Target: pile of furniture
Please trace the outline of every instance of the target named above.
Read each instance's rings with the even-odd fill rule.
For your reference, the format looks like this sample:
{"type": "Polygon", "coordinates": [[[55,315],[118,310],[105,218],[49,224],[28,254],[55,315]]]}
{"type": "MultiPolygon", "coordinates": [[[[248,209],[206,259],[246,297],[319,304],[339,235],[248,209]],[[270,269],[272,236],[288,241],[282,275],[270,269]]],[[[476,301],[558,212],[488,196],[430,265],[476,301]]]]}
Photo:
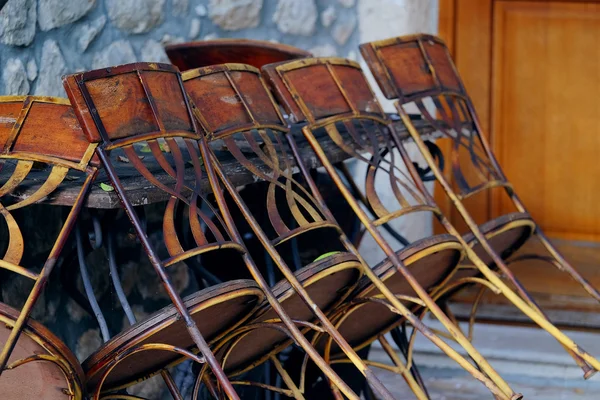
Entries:
{"type": "Polygon", "coordinates": [[[521,399],[471,343],[478,301],[474,302],[468,333],[463,331],[446,305],[451,295],[470,285],[501,295],[564,346],[587,378],[600,369],[600,363],[553,325],[507,266],[527,240],[539,240],[543,254],[518,254],[519,260],[536,259],[578,281],[595,301],[600,294],[564,260],[535,223],[505,177],[481,131],[473,106],[443,42],[432,36],[418,35],[362,44],[361,52],[385,97],[395,100],[397,114],[384,113],[357,62],[339,58],[316,58],[298,49],[266,42],[222,40],[175,45],[166,49],[173,64],[135,63],[65,76],[63,82],[69,99],[7,96],[0,98],[0,275],[16,274],[32,282],[32,290],[19,310],[0,302],[0,399],[140,399],[127,388],[159,374],[173,398],[395,398],[373,371],[380,368],[396,373],[419,400],[430,398],[412,353],[415,337],[422,334],[481,383],[498,399],[521,399]],[[85,306],[96,318],[104,343],[81,364],[61,339],[29,317],[70,240],[77,249],[85,306]],[[143,248],[171,304],[142,319],[131,308],[115,257],[114,226],[91,222],[93,235],[80,228],[86,208],[123,208],[131,222],[131,235],[143,248]],[[118,305],[104,310],[97,300],[84,255],[84,242],[92,237],[94,247],[106,246],[109,260],[106,271],[118,305]],[[486,222],[475,221],[465,206],[465,199],[493,190],[504,190],[516,211],[486,222]],[[414,213],[429,213],[445,232],[410,242],[389,224],[414,213]],[[69,206],[61,227],[19,228],[28,207],[40,203],[69,206]],[[29,241],[41,231],[57,232],[43,266],[21,264],[29,241]],[[459,232],[441,212],[425,182],[436,181],[468,226],[469,232],[459,232]],[[199,284],[198,292],[184,296],[174,285],[169,271],[175,264],[190,267],[199,284]],[[380,264],[370,268],[357,249],[364,235],[370,235],[386,256],[380,264]],[[144,207],[150,204],[161,208],[160,240],[150,239],[144,207]],[[190,363],[195,379],[185,387],[173,375],[177,364],[190,363]],[[389,357],[389,364],[369,360],[368,347],[377,340],[389,357]],[[351,222],[337,219],[325,190],[352,214],[351,222]],[[412,162],[406,144],[415,144],[427,167],[412,162]],[[108,320],[116,312],[128,325],[117,332],[108,320]],[[437,319],[446,330],[442,332],[427,327],[427,316],[437,319]],[[445,153],[434,143],[447,142],[445,153]],[[365,175],[353,172],[363,164],[365,175]]]}

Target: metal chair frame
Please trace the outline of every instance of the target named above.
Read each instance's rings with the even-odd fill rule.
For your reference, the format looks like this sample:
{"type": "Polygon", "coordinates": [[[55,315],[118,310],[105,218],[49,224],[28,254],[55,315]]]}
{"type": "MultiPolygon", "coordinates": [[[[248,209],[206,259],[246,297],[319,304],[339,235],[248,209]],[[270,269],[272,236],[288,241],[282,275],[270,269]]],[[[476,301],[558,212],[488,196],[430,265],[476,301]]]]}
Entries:
{"type": "MultiPolygon", "coordinates": [[[[262,68],[270,77],[270,81],[292,119],[307,122],[302,132],[330,176],[365,227],[373,237],[397,270],[409,282],[419,299],[413,303],[425,307],[442,322],[452,339],[460,344],[465,349],[481,370],[476,368],[456,352],[421,322],[386,286],[370,269],[366,274],[390,305],[417,329],[472,375],[483,383],[499,399],[517,399],[523,396],[514,392],[478,352],[455,324],[440,308],[404,265],[390,245],[381,235],[377,228],[384,223],[413,211],[432,211],[440,220],[444,218],[425,188],[412,164],[407,166],[414,185],[414,193],[419,195],[421,204],[407,208],[407,201],[394,186],[395,194],[402,208],[391,213],[383,207],[374,207],[379,217],[374,221],[368,216],[327,157],[315,135],[315,130],[324,129],[332,140],[339,146],[356,156],[356,152],[344,143],[335,123],[349,123],[368,122],[377,126],[382,130],[390,128],[390,123],[381,109],[367,83],[358,64],[352,61],[336,58],[312,58],[269,66],[262,68]],[[335,106],[340,109],[342,102],[348,111],[318,110],[324,115],[316,116],[314,110],[306,104],[296,85],[289,79],[288,73],[318,65],[327,69],[334,86],[329,90],[337,90],[340,94],[335,106]],[[343,86],[342,81],[335,69],[340,67],[352,69],[359,75],[354,75],[352,92],[343,86]],[[356,94],[368,97],[359,107],[353,97],[356,94]],[[364,80],[364,87],[357,84],[357,79],[364,80]]],[[[382,135],[384,141],[397,148],[405,161],[407,156],[397,135],[382,135]]],[[[368,189],[371,203],[377,196],[372,187],[368,189]]],[[[289,136],[292,147],[297,149],[294,138],[289,136]]],[[[378,147],[371,137],[367,142],[378,147]]],[[[376,152],[372,152],[369,156],[376,157],[376,152]]],[[[357,133],[350,134],[356,140],[357,133]]]]}
{"type": "MultiPolygon", "coordinates": [[[[294,290],[314,313],[323,330],[335,340],[381,396],[387,399],[394,398],[362,360],[337,332],[323,311],[319,309],[277,250],[277,245],[305,231],[318,228],[333,228],[339,233],[342,243],[352,253],[357,254],[354,248],[348,246],[349,242],[326,210],[322,209],[323,203],[315,198],[288,174],[291,169],[287,154],[277,158],[275,147],[265,133],[269,130],[280,136],[288,133],[287,125],[272,98],[269,91],[256,68],[241,64],[226,64],[221,66],[214,66],[188,71],[183,75],[186,81],[197,76],[224,73],[229,83],[236,93],[236,99],[242,106],[246,117],[251,122],[234,124],[216,132],[212,130],[200,108],[194,107],[194,113],[204,133],[200,142],[203,157],[207,165],[207,172],[221,208],[227,209],[223,195],[218,189],[221,182],[242,213],[271,258],[294,290]],[[269,156],[264,155],[260,158],[271,172],[263,172],[248,162],[242,165],[256,176],[269,182],[273,190],[284,189],[299,228],[291,230],[282,222],[278,227],[276,222],[272,222],[277,233],[276,238],[269,238],[254,218],[223,169],[219,161],[209,145],[213,139],[230,139],[227,145],[230,152],[239,151],[233,140],[233,135],[254,130],[260,133],[267,147],[272,149],[269,156]],[[271,123],[265,123],[255,116],[254,111],[229,75],[236,72],[251,73],[257,76],[276,117],[271,123]],[[298,202],[311,216],[314,222],[309,222],[300,212],[298,202]],[[293,188],[299,189],[307,200],[302,200],[301,196],[293,188]],[[285,185],[277,181],[281,176],[287,181],[285,185]],[[279,162],[283,162],[286,168],[280,168],[279,162]]],[[[358,399],[357,395],[338,377],[293,323],[283,312],[275,298],[271,296],[269,288],[263,278],[256,276],[257,282],[264,288],[268,301],[280,316],[282,321],[292,336],[317,366],[331,381],[336,388],[349,398],[358,399]]],[[[271,221],[282,220],[272,202],[268,200],[267,208],[271,221]]],[[[238,161],[245,158],[238,153],[236,157],[238,161]]],[[[292,388],[294,395],[299,394],[292,388]]],[[[233,220],[227,222],[234,225],[233,220]]]]}
{"type": "MultiPolygon", "coordinates": [[[[582,349],[550,322],[531,296],[516,278],[501,256],[494,251],[488,239],[465,207],[463,200],[478,193],[498,187],[503,188],[519,212],[526,213],[526,209],[503,172],[482,132],[476,112],[453,62],[447,48],[442,40],[430,35],[413,35],[369,43],[361,45],[361,51],[386,97],[397,100],[395,106],[403,122],[439,183],[458,211],[479,244],[505,278],[517,288],[517,294],[505,285],[484,262],[469,255],[469,259],[482,274],[499,289],[502,294],[526,315],[560,342],[583,370],[586,379],[592,376],[600,367],[600,362],[582,349]],[[405,110],[406,104],[415,104],[428,123],[453,140],[451,171],[457,190],[438,167],[405,110]],[[410,49],[419,53],[404,70],[414,79],[410,87],[404,82],[398,82],[393,73],[394,65],[387,64],[382,50],[390,46],[410,49]],[[470,185],[459,161],[458,152],[462,148],[468,149],[471,163],[482,184],[470,185]],[[432,99],[437,113],[441,116],[441,120],[435,118],[423,103],[424,99],[432,99]]],[[[575,280],[595,299],[600,301],[600,293],[594,288],[564,259],[535,222],[531,221],[536,235],[553,258],[529,255],[519,259],[541,259],[568,273],[575,280]]]]}
{"type": "MultiPolygon", "coordinates": [[[[163,344],[153,344],[139,345],[126,351],[115,354],[104,373],[93,396],[99,398],[103,381],[117,364],[133,354],[149,350],[163,350],[180,354],[199,363],[207,363],[227,397],[233,399],[239,398],[180,296],[173,286],[166,272],[166,268],[175,263],[211,250],[229,248],[244,254],[245,248],[227,230],[224,223],[220,220],[221,229],[195,205],[203,197],[200,186],[202,175],[196,141],[199,137],[195,121],[190,109],[180,75],[175,67],[165,64],[136,63],[112,68],[86,72],[63,78],[65,87],[86,134],[91,142],[99,142],[97,153],[125,209],[146,252],[172,303],[185,324],[188,332],[201,355],[197,356],[190,351],[163,344]],[[108,78],[127,73],[135,74],[149,100],[148,105],[158,131],[142,134],[135,133],[121,138],[111,137],[98,113],[87,84],[97,79],[108,78]],[[139,173],[150,182],[170,195],[165,211],[164,227],[165,243],[171,257],[165,261],[161,259],[147,237],[139,217],[129,200],[110,157],[110,151],[121,148],[139,173]],[[179,95],[183,103],[180,111],[185,111],[189,124],[188,129],[168,129],[162,119],[161,110],[154,100],[147,79],[149,73],[165,72],[165,78],[175,80],[177,93],[173,92],[174,99],[179,95]],[[175,230],[174,214],[176,205],[180,201],[188,205],[191,211],[190,219],[197,247],[184,252],[175,230]],[[139,159],[133,144],[144,142],[169,176],[177,181],[175,187],[171,188],[158,181],[139,159]],[[193,164],[197,187],[190,187],[184,182],[183,175],[185,164],[177,140],[183,141],[193,164]],[[175,170],[164,159],[161,148],[165,143],[170,149],[175,162],[175,170]],[[216,238],[215,243],[210,243],[202,232],[201,222],[207,225],[216,238]],[[185,189],[192,193],[189,201],[182,193],[185,189]]],[[[172,380],[167,377],[166,381],[174,398],[182,398],[174,386],[172,380]]],[[[217,217],[219,212],[212,210],[217,217]]],[[[164,370],[163,377],[168,375],[164,370]]]]}

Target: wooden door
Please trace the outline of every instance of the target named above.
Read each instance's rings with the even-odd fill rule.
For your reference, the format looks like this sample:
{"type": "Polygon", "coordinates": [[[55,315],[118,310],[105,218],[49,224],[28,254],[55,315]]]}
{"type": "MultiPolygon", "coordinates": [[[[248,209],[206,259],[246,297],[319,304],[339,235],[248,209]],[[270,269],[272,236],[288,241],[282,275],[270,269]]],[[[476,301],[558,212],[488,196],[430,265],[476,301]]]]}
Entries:
{"type": "MultiPolygon", "coordinates": [[[[484,128],[500,164],[519,195],[540,226],[560,247],[588,279],[600,287],[600,1],[440,0],[440,34],[448,43],[467,88],[472,97],[484,128]]],[[[520,278],[540,295],[553,300],[548,302],[562,308],[567,304],[579,303],[577,286],[570,283],[568,279],[548,268],[531,267],[529,271],[525,268],[520,278]],[[565,297],[560,302],[556,301],[558,295],[565,297]]],[[[499,192],[486,196],[480,196],[469,205],[475,214],[491,217],[512,211],[508,198],[499,192]]],[[[456,223],[459,217],[450,211],[451,217],[456,223]]]]}

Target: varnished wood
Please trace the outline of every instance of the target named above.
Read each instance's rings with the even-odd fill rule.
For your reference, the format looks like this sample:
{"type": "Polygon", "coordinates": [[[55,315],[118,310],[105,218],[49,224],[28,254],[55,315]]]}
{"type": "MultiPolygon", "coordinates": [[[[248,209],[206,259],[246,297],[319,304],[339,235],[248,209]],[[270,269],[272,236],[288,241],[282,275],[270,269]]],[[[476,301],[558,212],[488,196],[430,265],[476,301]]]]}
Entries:
{"type": "MultiPolygon", "coordinates": [[[[341,308],[340,320],[337,324],[341,334],[354,346],[358,349],[362,348],[397,326],[405,319],[389,310],[384,304],[374,302],[364,301],[382,294],[368,279],[363,278],[348,303],[341,308]]],[[[456,267],[463,256],[460,243],[450,235],[446,234],[429,237],[419,240],[398,251],[398,255],[420,284],[430,292],[438,284],[456,267]]],[[[416,296],[415,292],[401,275],[397,273],[392,263],[388,260],[384,260],[372,269],[394,294],[401,296],[416,296]]],[[[331,350],[333,356],[340,352],[334,345],[331,350]]],[[[321,340],[319,350],[323,350],[325,340],[321,340]]],[[[405,302],[411,309],[415,306],[405,302]]]]}
{"type": "MultiPolygon", "coordinates": [[[[484,133],[488,136],[501,164],[526,204],[531,204],[532,214],[550,236],[563,239],[596,241],[597,222],[592,217],[597,189],[589,184],[596,181],[588,175],[595,172],[586,167],[595,161],[592,149],[598,146],[597,135],[590,133],[598,130],[598,123],[588,118],[597,101],[589,89],[594,82],[597,59],[595,50],[584,57],[578,46],[595,49],[593,32],[598,29],[598,1],[543,1],[445,0],[446,4],[441,8],[440,21],[454,20],[453,27],[440,32],[446,41],[452,43],[451,52],[479,114],[484,133]],[[535,185],[530,185],[528,172],[540,165],[546,165],[535,185]],[[579,195],[574,197],[559,188],[568,180],[579,195]],[[580,179],[573,179],[571,167],[589,171],[580,179]],[[564,130],[581,133],[576,140],[564,140],[564,130]],[[571,76],[569,81],[553,79],[557,76],[571,76]],[[565,162],[555,163],[556,157],[569,157],[565,162]],[[552,117],[559,114],[570,117],[558,120],[552,117]],[[564,207],[574,201],[578,205],[571,207],[564,207]],[[551,107],[558,107],[561,111],[552,111],[551,107]],[[529,118],[534,109],[536,118],[529,118]],[[564,154],[577,154],[576,158],[564,154]]],[[[471,199],[468,209],[479,223],[512,210],[508,201],[500,192],[471,199]]],[[[454,211],[452,222],[460,221],[459,215],[454,211]]]]}
{"type": "MultiPolygon", "coordinates": [[[[466,87],[480,116],[485,135],[491,134],[489,122],[491,113],[491,101],[490,94],[492,89],[490,79],[492,68],[492,61],[487,55],[491,53],[492,33],[492,22],[489,18],[492,14],[492,4],[490,0],[441,0],[444,5],[440,7],[440,21],[447,21],[440,28],[440,36],[448,45],[466,87]]],[[[486,192],[466,200],[465,204],[477,222],[482,223],[490,219],[490,193],[486,192]]],[[[459,212],[453,207],[441,188],[436,187],[436,200],[453,224],[462,232],[467,232],[468,228],[462,219],[459,212]]],[[[448,141],[442,140],[440,144],[445,155],[450,152],[448,141]]],[[[466,169],[465,173],[470,177],[470,170],[466,169]]],[[[448,170],[447,177],[451,178],[448,170]]]]}
{"type": "MultiPolygon", "coordinates": [[[[244,323],[261,303],[264,297],[262,292],[253,281],[239,280],[229,282],[211,287],[184,298],[184,303],[204,336],[211,343],[216,341],[229,330],[244,323]]],[[[117,353],[125,352],[139,345],[150,343],[159,343],[186,349],[195,347],[193,341],[186,333],[184,323],[177,315],[177,311],[174,306],[168,306],[132,326],[114,337],[84,361],[83,366],[86,372],[87,384],[91,391],[96,387],[99,378],[107,367],[107,361],[117,353]]],[[[138,381],[148,378],[168,366],[172,366],[186,359],[177,354],[157,351],[152,353],[140,353],[125,360],[112,371],[105,382],[105,390],[129,386],[138,381]]]]}
{"type": "Polygon", "coordinates": [[[165,50],[171,62],[183,71],[191,69],[226,63],[243,63],[259,68],[266,64],[312,56],[307,51],[288,45],[266,41],[234,38],[236,39],[221,39],[174,44],[166,46],[165,50]]]}
{"type": "MultiPolygon", "coordinates": [[[[593,249],[598,239],[597,197],[599,192],[597,172],[594,168],[600,125],[592,116],[599,103],[593,87],[597,86],[598,52],[595,39],[598,35],[600,4],[596,1],[493,1],[445,0],[446,5],[440,9],[440,21],[453,20],[451,28],[439,31],[446,41],[452,44],[451,51],[480,116],[498,160],[535,219],[553,239],[564,239],[572,243],[561,241],[561,249],[572,255],[581,251],[581,241],[586,242],[585,248],[593,249]],[[472,57],[477,54],[481,56],[476,63],[472,57]],[[567,138],[564,133],[567,129],[570,133],[567,138]],[[566,76],[570,79],[556,79],[566,76]]],[[[505,194],[498,190],[489,196],[473,198],[479,204],[468,208],[479,223],[514,210],[505,194]],[[479,210],[484,210],[488,214],[484,217],[479,210]]],[[[586,267],[596,260],[595,251],[584,251],[574,266],[585,271],[582,275],[587,278],[595,275],[586,267]]],[[[552,285],[547,284],[548,293],[538,292],[535,298],[557,298],[552,295],[552,285]]],[[[563,306],[577,308],[576,302],[565,300],[563,306]]],[[[558,280],[556,284],[569,288],[569,280],[558,280]]],[[[543,302],[552,309],[562,305],[543,302]]],[[[454,212],[453,221],[461,218],[454,212]]],[[[439,199],[444,195],[438,190],[439,199]]]]}
{"type": "MultiPolygon", "coordinates": [[[[600,106],[600,100],[596,94],[600,89],[600,51],[597,46],[600,35],[600,4],[587,3],[510,1],[512,2],[494,2],[493,22],[494,30],[491,104],[493,112],[491,120],[492,144],[499,161],[524,203],[528,206],[533,217],[551,238],[596,242],[600,242],[600,216],[598,212],[600,197],[600,170],[594,167],[600,145],[600,123],[595,116],[600,106]]],[[[498,192],[492,199],[493,215],[501,215],[513,210],[510,200],[498,192]]]]}
{"type": "MultiPolygon", "coordinates": [[[[54,361],[34,361],[3,372],[0,378],[0,391],[3,399],[10,400],[33,399],[33,398],[53,400],[74,400],[81,399],[81,393],[78,389],[73,387],[73,383],[82,387],[84,380],[84,374],[76,358],[63,342],[42,325],[30,319],[23,328],[23,332],[9,360],[9,364],[29,357],[42,356],[54,359],[54,361]],[[63,363],[64,372],[59,363],[63,363]],[[78,392],[73,392],[74,388],[78,392]]],[[[20,312],[0,302],[0,343],[5,343],[18,317],[20,312]]]]}
{"type": "Polygon", "coordinates": [[[82,383],[79,364],[62,343],[41,326],[30,319],[31,312],[42,293],[79,214],[86,193],[96,173],[97,159],[93,159],[96,145],[87,142],[70,106],[63,99],[28,96],[0,96],[0,167],[4,173],[0,185],[0,214],[5,236],[1,238],[6,244],[0,257],[0,268],[6,273],[15,273],[31,280],[32,285],[25,302],[19,310],[10,310],[3,305],[0,311],[4,328],[1,335],[0,370],[0,385],[2,392],[13,398],[18,392],[24,397],[37,397],[34,391],[46,391],[44,397],[81,399],[82,393],[82,383]],[[12,212],[23,212],[33,204],[54,193],[70,174],[76,177],[77,182],[75,195],[66,219],[55,228],[56,236],[50,239],[51,250],[42,256],[46,257],[42,265],[23,265],[25,252],[31,251],[30,245],[38,231],[22,230],[12,212]],[[36,169],[37,189],[26,196],[17,197],[12,195],[21,190],[23,182],[36,169]],[[36,384],[13,387],[27,371],[40,379],[36,384]],[[58,385],[62,373],[62,393],[53,393],[52,385],[58,385]],[[41,351],[46,345],[47,351],[41,351]]]}
{"type": "MultiPolygon", "coordinates": [[[[351,254],[346,253],[315,262],[299,270],[295,274],[317,306],[326,312],[346,298],[349,294],[348,289],[354,287],[362,274],[360,262],[351,254]]],[[[272,355],[289,346],[292,342],[287,334],[264,325],[249,331],[243,328],[238,332],[234,332],[230,335],[232,339],[238,339],[233,348],[227,348],[228,352],[225,361],[225,370],[233,376],[240,374],[260,364],[272,355]]],[[[289,282],[282,280],[275,285],[272,290],[278,301],[283,307],[288,315],[296,321],[314,321],[314,314],[294,291],[289,282]]],[[[266,301],[249,324],[258,324],[265,321],[278,320],[278,315],[266,301]]]]}

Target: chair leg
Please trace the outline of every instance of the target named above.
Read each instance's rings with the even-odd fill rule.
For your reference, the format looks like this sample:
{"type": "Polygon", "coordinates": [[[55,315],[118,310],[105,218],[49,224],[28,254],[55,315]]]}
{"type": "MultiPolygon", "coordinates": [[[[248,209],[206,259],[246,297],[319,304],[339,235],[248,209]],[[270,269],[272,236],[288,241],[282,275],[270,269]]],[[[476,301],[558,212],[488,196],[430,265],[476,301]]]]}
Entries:
{"type": "MultiPolygon", "coordinates": [[[[364,273],[391,304],[414,326],[462,367],[483,383],[497,398],[506,399],[518,399],[523,397],[514,393],[508,385],[479,353],[432,300],[427,293],[404,266],[393,250],[373,225],[364,211],[356,202],[351,192],[344,184],[325,154],[318,141],[308,127],[303,127],[303,134],[318,157],[322,162],[327,172],[361,221],[400,274],[404,276],[418,296],[447,329],[453,337],[481,367],[484,373],[478,370],[446,343],[438,337],[401,303],[380,279],[368,268],[364,268],[364,273]]],[[[354,253],[359,254],[350,241],[343,237],[344,246],[354,253]]],[[[294,143],[293,138],[289,138],[290,143],[294,143]]],[[[362,258],[362,264],[367,265],[362,258]]]]}
{"type": "Polygon", "coordinates": [[[391,345],[383,335],[377,337],[384,350],[389,357],[397,368],[403,372],[401,374],[404,379],[409,387],[415,395],[418,400],[430,400],[429,396],[425,393],[422,387],[421,387],[413,376],[410,370],[400,359],[391,345]]]}
{"type": "MultiPolygon", "coordinates": [[[[543,329],[549,333],[560,343],[573,354],[580,358],[592,368],[596,370],[600,370],[600,362],[582,349],[567,336],[557,328],[544,316],[540,314],[539,309],[534,309],[513,291],[492,271],[480,260],[476,260],[476,266],[490,282],[500,290],[501,294],[509,300],[514,305],[543,329]]],[[[476,256],[470,248],[466,250],[472,258],[476,256]]],[[[594,372],[586,372],[588,374],[594,372]]]]}
{"type": "Polygon", "coordinates": [[[576,270],[571,266],[551,243],[542,231],[538,228],[536,231],[536,235],[544,246],[557,262],[556,266],[561,270],[566,272],[586,290],[586,292],[600,303],[600,292],[596,289],[576,270]]]}
{"type": "MultiPolygon", "coordinates": [[[[531,297],[517,280],[498,255],[494,253],[489,244],[479,231],[477,226],[460,200],[454,192],[435,163],[424,142],[401,105],[396,102],[396,108],[403,122],[427,163],[431,168],[438,182],[442,185],[444,190],[486,252],[490,255],[497,266],[511,281],[517,288],[523,299],[511,290],[475,253],[445,216],[438,215],[440,221],[449,233],[457,237],[465,249],[468,257],[471,261],[489,281],[501,291],[503,295],[525,314],[554,337],[567,349],[579,366],[583,366],[584,376],[590,377],[599,368],[600,362],[584,351],[552,324],[537,306],[531,297]]],[[[408,156],[402,144],[398,139],[396,133],[391,132],[405,161],[408,156]]],[[[431,202],[435,203],[426,190],[425,192],[431,202]]]]}
{"type": "Polygon", "coordinates": [[[292,392],[294,399],[299,400],[305,400],[303,395],[292,379],[287,372],[283,367],[279,361],[276,356],[271,356],[271,361],[282,378],[284,382],[292,392]]]}

